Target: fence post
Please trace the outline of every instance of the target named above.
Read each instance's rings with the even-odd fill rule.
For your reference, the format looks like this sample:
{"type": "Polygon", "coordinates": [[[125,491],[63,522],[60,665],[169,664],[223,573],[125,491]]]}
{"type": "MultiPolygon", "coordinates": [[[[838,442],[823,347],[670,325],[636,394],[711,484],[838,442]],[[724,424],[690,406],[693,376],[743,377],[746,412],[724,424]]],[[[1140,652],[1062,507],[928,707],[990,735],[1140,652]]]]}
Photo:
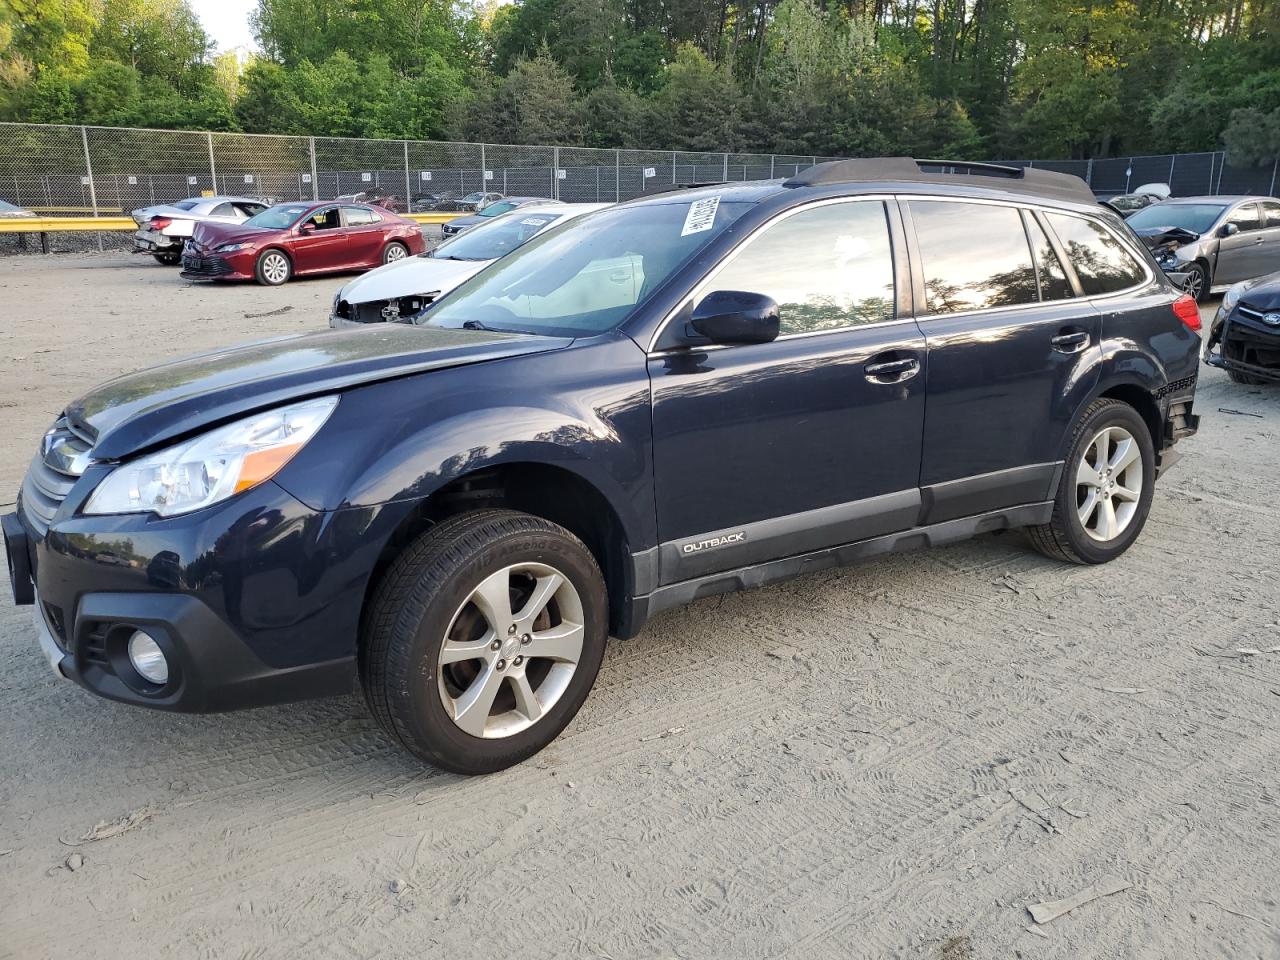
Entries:
{"type": "Polygon", "coordinates": [[[1172,192],[1172,188],[1176,159],[1177,154],[1171,154],[1168,178],[1168,184],[1172,192]]]}
{"type": "Polygon", "coordinates": [[[215,195],[219,192],[218,189],[212,137],[212,132],[206,132],[207,145],[213,191],[215,195]]]}
{"type": "Polygon", "coordinates": [[[770,180],[775,179],[775,169],[776,155],[770,154],[770,180]]]}
{"type": "Polygon", "coordinates": [[[309,149],[312,184],[313,201],[318,199],[318,175],[315,144],[315,137],[309,137],[309,149]]]}
{"type": "Polygon", "coordinates": [[[487,181],[486,179],[487,167],[485,145],[481,142],[480,147],[481,163],[480,178],[481,184],[480,189],[482,193],[487,192],[487,181]]]}
{"type": "Polygon", "coordinates": [[[727,152],[723,154],[723,176],[722,178],[724,182],[728,182],[728,155],[727,152]]]}
{"type": "Polygon", "coordinates": [[[552,199],[559,200],[559,182],[560,160],[560,150],[559,146],[553,146],[553,153],[552,190],[552,199]]]}
{"type": "Polygon", "coordinates": [[[1280,165],[1280,156],[1279,154],[1273,162],[1273,172],[1269,189],[1269,195],[1274,197],[1276,193],[1277,170],[1280,165]]]}
{"type": "Polygon", "coordinates": [[[615,202],[621,202],[620,191],[620,150],[615,150],[615,202]]]}
{"type": "Polygon", "coordinates": [[[1225,152],[1220,152],[1220,160],[1218,168],[1218,174],[1217,183],[1214,189],[1214,195],[1219,195],[1221,191],[1221,182],[1223,170],[1225,166],[1225,152]]]}
{"type": "Polygon", "coordinates": [[[1093,158],[1089,158],[1087,163],[1085,179],[1086,184],[1092,186],[1092,173],[1094,161],[1093,158]]]}
{"type": "Polygon", "coordinates": [[[90,194],[91,204],[93,211],[93,216],[97,217],[99,214],[96,197],[96,192],[87,137],[87,128],[82,125],[81,127],[85,166],[90,194]]]}
{"type": "Polygon", "coordinates": [[[404,153],[404,170],[406,190],[405,203],[405,211],[409,212],[412,206],[411,201],[411,189],[409,163],[408,140],[403,141],[404,153]]]}
{"type": "Polygon", "coordinates": [[[677,155],[676,151],[672,151],[673,170],[672,173],[672,184],[676,185],[677,181],[676,177],[676,173],[677,155]]]}

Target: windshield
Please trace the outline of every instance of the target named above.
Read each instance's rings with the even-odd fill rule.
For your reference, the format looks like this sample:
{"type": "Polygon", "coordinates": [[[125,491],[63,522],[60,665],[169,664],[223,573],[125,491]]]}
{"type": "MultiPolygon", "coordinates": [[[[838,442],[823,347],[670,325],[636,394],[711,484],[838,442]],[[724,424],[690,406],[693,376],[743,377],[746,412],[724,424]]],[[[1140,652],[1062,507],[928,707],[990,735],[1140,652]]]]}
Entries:
{"type": "Polygon", "coordinates": [[[424,256],[432,258],[471,261],[486,261],[500,258],[524,244],[544,228],[562,215],[558,212],[517,214],[475,227],[441,244],[424,256]]]}
{"type": "Polygon", "coordinates": [[[480,211],[479,216],[486,217],[494,217],[509,212],[519,205],[512,201],[498,201],[490,204],[480,211]]]}
{"type": "Polygon", "coordinates": [[[613,207],[583,216],[542,235],[459,286],[422,317],[421,323],[445,327],[477,326],[488,329],[556,336],[579,336],[601,333],[617,326],[673,273],[750,207],[746,202],[719,202],[718,195],[696,199],[613,207]]]}
{"type": "Polygon", "coordinates": [[[245,226],[269,229],[284,229],[290,227],[310,209],[310,205],[300,204],[285,204],[269,208],[245,221],[245,226]]]}
{"type": "Polygon", "coordinates": [[[1226,208],[1224,204],[1200,203],[1170,203],[1166,202],[1151,205],[1135,213],[1126,222],[1135,230],[1163,227],[1178,227],[1200,235],[1209,231],[1212,226],[1226,208]]]}

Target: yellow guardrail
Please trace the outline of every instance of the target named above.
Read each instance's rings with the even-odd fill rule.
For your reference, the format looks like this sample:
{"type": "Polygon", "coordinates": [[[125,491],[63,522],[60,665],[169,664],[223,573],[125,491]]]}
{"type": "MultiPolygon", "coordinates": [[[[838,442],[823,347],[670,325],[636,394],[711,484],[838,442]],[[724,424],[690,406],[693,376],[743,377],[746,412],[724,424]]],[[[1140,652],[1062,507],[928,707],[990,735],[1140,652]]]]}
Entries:
{"type": "Polygon", "coordinates": [[[136,230],[138,225],[129,217],[34,217],[32,218],[0,218],[0,233],[111,231],[136,230]]]}
{"type": "MultiPolygon", "coordinates": [[[[137,229],[137,224],[129,217],[90,217],[56,217],[0,218],[0,233],[24,233],[106,231],[131,231],[137,229]]],[[[402,215],[420,224],[441,224],[469,214],[451,212],[447,213],[413,213],[402,215]]]]}

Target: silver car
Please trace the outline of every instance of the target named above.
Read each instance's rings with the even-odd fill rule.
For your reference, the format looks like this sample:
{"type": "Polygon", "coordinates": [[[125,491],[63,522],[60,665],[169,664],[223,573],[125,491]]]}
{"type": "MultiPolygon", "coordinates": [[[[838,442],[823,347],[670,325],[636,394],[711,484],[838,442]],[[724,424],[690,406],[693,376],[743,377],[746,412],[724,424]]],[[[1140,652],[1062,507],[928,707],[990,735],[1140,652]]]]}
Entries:
{"type": "Polygon", "coordinates": [[[1184,288],[1202,302],[1210,293],[1222,292],[1235,283],[1280,270],[1280,201],[1270,198],[1246,196],[1203,196],[1171,199],[1151,205],[1132,214],[1126,222],[1151,250],[1160,266],[1168,273],[1182,275],[1184,288]]]}
{"type": "Polygon", "coordinates": [[[191,197],[171,203],[133,210],[131,216],[139,228],[134,237],[133,252],[150,254],[162,264],[175,265],[179,263],[186,240],[191,237],[196,224],[204,222],[238,224],[267,209],[271,205],[262,199],[228,196],[191,197]]]}

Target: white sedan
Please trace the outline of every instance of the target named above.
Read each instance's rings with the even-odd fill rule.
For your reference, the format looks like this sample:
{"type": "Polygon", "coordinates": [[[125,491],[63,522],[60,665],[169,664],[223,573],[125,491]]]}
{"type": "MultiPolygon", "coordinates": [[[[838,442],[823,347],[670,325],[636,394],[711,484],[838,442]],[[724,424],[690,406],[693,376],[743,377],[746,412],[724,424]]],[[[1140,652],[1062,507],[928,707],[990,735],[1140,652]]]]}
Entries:
{"type": "Polygon", "coordinates": [[[270,204],[260,199],[228,196],[190,197],[170,204],[163,204],[134,210],[131,216],[139,228],[135,233],[133,252],[150,254],[162,264],[173,265],[180,263],[184,245],[192,237],[196,223],[239,224],[267,209],[270,204]]]}
{"type": "Polygon", "coordinates": [[[553,226],[609,205],[600,203],[558,204],[543,207],[525,206],[469,230],[421,255],[402,259],[371,270],[347,283],[335,295],[330,317],[330,327],[354,327],[389,321],[409,322],[425,311],[431,303],[489,265],[553,226]]]}

